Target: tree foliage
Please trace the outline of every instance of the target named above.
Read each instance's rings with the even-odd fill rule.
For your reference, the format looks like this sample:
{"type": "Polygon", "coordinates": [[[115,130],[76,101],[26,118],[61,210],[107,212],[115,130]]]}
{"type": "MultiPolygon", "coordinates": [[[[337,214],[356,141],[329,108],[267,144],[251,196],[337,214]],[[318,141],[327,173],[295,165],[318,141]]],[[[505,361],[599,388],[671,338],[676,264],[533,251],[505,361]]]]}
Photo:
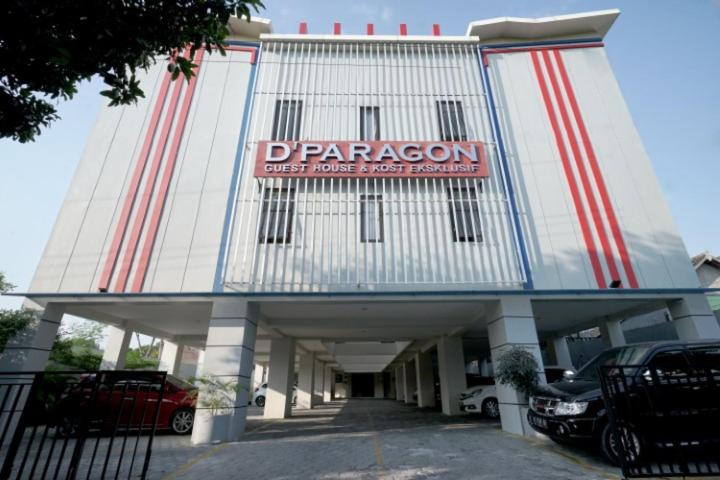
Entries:
{"type": "Polygon", "coordinates": [[[104,325],[89,321],[75,323],[67,330],[61,331],[56,337],[49,358],[49,369],[66,369],[95,370],[99,369],[102,358],[99,348],[99,344],[103,336],[104,325]]]}
{"type": "MultiPolygon", "coordinates": [[[[24,308],[19,309],[0,309],[0,354],[4,351],[8,341],[18,333],[22,331],[34,318],[33,312],[24,308]]],[[[6,280],[3,272],[0,272],[0,294],[8,293],[13,290],[16,286],[6,280]]]]}
{"type": "Polygon", "coordinates": [[[529,396],[537,386],[539,381],[539,377],[538,373],[539,365],[532,352],[522,347],[516,346],[502,352],[498,355],[495,367],[495,381],[501,384],[510,386],[515,389],[529,396]]]}
{"type": "Polygon", "coordinates": [[[21,142],[32,141],[47,126],[58,117],[54,103],[59,99],[72,99],[80,82],[99,74],[108,88],[101,93],[110,99],[110,105],[132,104],[145,95],[135,74],[152,66],[158,58],[166,58],[174,79],[181,75],[188,79],[193,75],[191,60],[175,54],[190,46],[192,59],[196,49],[204,47],[210,52],[217,50],[224,55],[223,43],[228,34],[227,24],[231,14],[249,19],[251,11],[264,7],[261,0],[4,0],[0,7],[0,138],[9,137],[21,142]]]}

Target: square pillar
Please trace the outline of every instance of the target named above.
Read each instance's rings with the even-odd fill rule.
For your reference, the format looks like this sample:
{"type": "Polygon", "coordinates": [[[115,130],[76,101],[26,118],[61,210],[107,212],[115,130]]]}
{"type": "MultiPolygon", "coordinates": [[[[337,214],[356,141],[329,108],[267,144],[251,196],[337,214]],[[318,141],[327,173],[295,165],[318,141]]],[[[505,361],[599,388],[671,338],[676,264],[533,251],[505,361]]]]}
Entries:
{"type": "Polygon", "coordinates": [[[313,401],[313,405],[319,405],[323,403],[324,379],[324,363],[316,359],[314,367],[315,369],[314,374],[313,401]]]}
{"type": "MultiPolygon", "coordinates": [[[[545,383],[544,370],[531,303],[529,298],[511,297],[501,299],[492,307],[488,309],[487,324],[491,351],[493,362],[497,370],[497,357],[501,352],[514,346],[525,348],[533,354],[538,364],[538,372],[540,383],[545,383]]],[[[496,384],[502,427],[505,431],[522,435],[526,431],[524,427],[526,421],[523,417],[523,407],[527,407],[527,398],[524,393],[519,392],[508,386],[496,384]]]]}
{"type": "Polygon", "coordinates": [[[297,409],[311,409],[315,404],[315,399],[313,393],[314,388],[315,364],[315,356],[314,352],[302,354],[299,357],[298,378],[297,399],[297,409]]]}
{"type": "Polygon", "coordinates": [[[207,336],[204,363],[204,374],[198,397],[195,420],[191,439],[193,444],[204,444],[238,440],[244,431],[249,397],[257,326],[257,306],[241,299],[228,298],[214,301],[207,336]]]}
{"type": "Polygon", "coordinates": [[[402,366],[398,366],[395,370],[395,399],[399,401],[404,399],[404,382],[402,370],[402,366]]]}
{"type": "Polygon", "coordinates": [[[261,386],[265,381],[265,368],[263,365],[255,364],[253,374],[253,391],[261,386]]]}
{"type": "Polygon", "coordinates": [[[413,397],[415,393],[417,384],[416,379],[415,369],[413,361],[403,363],[404,370],[405,386],[405,403],[416,403],[413,397]]]}
{"type": "Polygon", "coordinates": [[[132,330],[114,326],[109,326],[105,349],[102,356],[100,370],[122,370],[125,366],[126,358],[129,345],[132,335],[132,330]]]}
{"type": "Polygon", "coordinates": [[[380,373],[374,373],[374,398],[378,398],[380,399],[384,398],[384,390],[383,375],[380,371],[380,373]]]}
{"type": "Polygon", "coordinates": [[[36,315],[34,320],[27,327],[12,338],[8,340],[5,349],[0,355],[0,372],[37,371],[45,370],[51,349],[59,328],[64,312],[64,306],[49,302],[44,310],[36,315]]]}
{"type": "Polygon", "coordinates": [[[164,339],[160,356],[158,369],[161,371],[167,371],[167,374],[178,375],[182,359],[184,345],[165,340],[164,339]]]}
{"type": "Polygon", "coordinates": [[[574,369],[566,337],[564,336],[552,338],[552,343],[553,349],[555,353],[555,357],[556,365],[568,369],[574,369]]]}
{"type": "Polygon", "coordinates": [[[417,398],[418,406],[422,408],[435,407],[434,380],[434,374],[432,364],[432,356],[428,353],[417,352],[414,357],[418,396],[417,398]]]}
{"type": "Polygon", "coordinates": [[[286,336],[282,338],[275,338],[271,340],[266,399],[264,410],[264,418],[270,419],[275,418],[287,418],[291,416],[293,388],[295,373],[294,369],[295,361],[295,340],[286,336]]]}
{"type": "Polygon", "coordinates": [[[324,370],[324,379],[323,398],[323,402],[327,403],[332,401],[332,388],[334,381],[334,374],[331,366],[325,365],[324,370]]]}
{"type": "Polygon", "coordinates": [[[396,397],[396,375],[394,369],[389,372],[390,379],[389,384],[389,393],[388,397],[391,399],[395,399],[396,397]]]}
{"type": "Polygon", "coordinates": [[[720,326],[716,317],[710,307],[705,294],[694,294],[688,295],[681,299],[670,303],[668,305],[678,337],[682,340],[709,339],[716,339],[720,338],[720,326]]]}
{"type": "Polygon", "coordinates": [[[462,342],[462,338],[457,336],[451,337],[442,336],[438,340],[437,348],[438,356],[438,367],[440,383],[442,410],[443,414],[448,415],[458,415],[462,414],[459,403],[459,394],[467,388],[463,347],[462,342]]]}
{"type": "Polygon", "coordinates": [[[617,347],[626,345],[624,334],[622,327],[622,318],[617,318],[609,317],[599,324],[600,331],[604,341],[609,347],[617,347]]]}
{"type": "Polygon", "coordinates": [[[205,350],[203,349],[199,349],[198,352],[198,356],[196,369],[195,376],[200,378],[203,374],[204,363],[205,355],[205,350]]]}

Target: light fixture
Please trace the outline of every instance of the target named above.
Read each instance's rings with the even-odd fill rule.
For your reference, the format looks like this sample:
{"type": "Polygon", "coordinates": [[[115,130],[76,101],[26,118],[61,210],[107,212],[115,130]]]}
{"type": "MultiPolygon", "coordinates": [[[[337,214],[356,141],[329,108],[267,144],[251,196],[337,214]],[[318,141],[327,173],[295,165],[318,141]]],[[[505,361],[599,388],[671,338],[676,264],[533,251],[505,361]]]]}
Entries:
{"type": "Polygon", "coordinates": [[[622,281],[617,279],[613,280],[612,280],[609,286],[610,289],[614,289],[621,288],[622,286],[622,281]]]}

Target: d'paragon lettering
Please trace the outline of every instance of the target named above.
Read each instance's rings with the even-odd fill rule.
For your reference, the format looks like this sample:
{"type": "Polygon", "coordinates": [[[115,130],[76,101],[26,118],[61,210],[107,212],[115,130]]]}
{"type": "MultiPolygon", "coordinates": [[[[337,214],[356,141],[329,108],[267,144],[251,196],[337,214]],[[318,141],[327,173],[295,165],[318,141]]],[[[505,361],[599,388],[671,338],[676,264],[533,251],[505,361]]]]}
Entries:
{"type": "Polygon", "coordinates": [[[261,141],[258,145],[254,173],[256,177],[333,177],[338,178],[361,177],[485,177],[489,175],[484,143],[480,142],[313,142],[277,142],[261,141]]]}

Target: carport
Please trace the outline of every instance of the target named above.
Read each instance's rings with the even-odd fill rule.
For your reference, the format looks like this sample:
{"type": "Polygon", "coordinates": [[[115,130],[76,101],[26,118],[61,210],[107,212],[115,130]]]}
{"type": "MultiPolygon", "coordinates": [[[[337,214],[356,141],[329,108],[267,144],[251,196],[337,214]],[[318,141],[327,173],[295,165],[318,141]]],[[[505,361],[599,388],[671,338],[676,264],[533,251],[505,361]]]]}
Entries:
{"type": "MultiPolygon", "coordinates": [[[[702,304],[690,301],[700,295],[682,291],[619,290],[615,291],[534,291],[531,295],[520,290],[452,293],[340,294],[118,294],[27,295],[41,306],[54,305],[57,311],[103,322],[113,326],[104,361],[119,368],[130,332],[149,334],[175,344],[197,346],[205,351],[202,373],[237,382],[246,387],[238,391],[231,414],[223,416],[223,424],[213,420],[211,413],[199,407],[193,438],[198,443],[239,438],[244,428],[252,372],[266,371],[269,388],[264,414],[267,419],[291,417],[291,391],[297,377],[298,408],[310,409],[333,400],[352,397],[352,373],[374,374],[374,396],[394,399],[424,407],[435,406],[435,378],[439,379],[440,406],[444,415],[459,415],[458,394],[466,388],[465,376],[467,357],[486,351],[492,356],[513,344],[532,350],[542,367],[541,340],[551,342],[560,364],[564,334],[597,325],[607,332],[611,344],[623,343],[621,319],[668,305],[680,338],[692,338],[703,325],[702,304]]],[[[511,388],[497,387],[503,428],[509,432],[524,433],[520,411],[521,399],[511,388]]]]}

